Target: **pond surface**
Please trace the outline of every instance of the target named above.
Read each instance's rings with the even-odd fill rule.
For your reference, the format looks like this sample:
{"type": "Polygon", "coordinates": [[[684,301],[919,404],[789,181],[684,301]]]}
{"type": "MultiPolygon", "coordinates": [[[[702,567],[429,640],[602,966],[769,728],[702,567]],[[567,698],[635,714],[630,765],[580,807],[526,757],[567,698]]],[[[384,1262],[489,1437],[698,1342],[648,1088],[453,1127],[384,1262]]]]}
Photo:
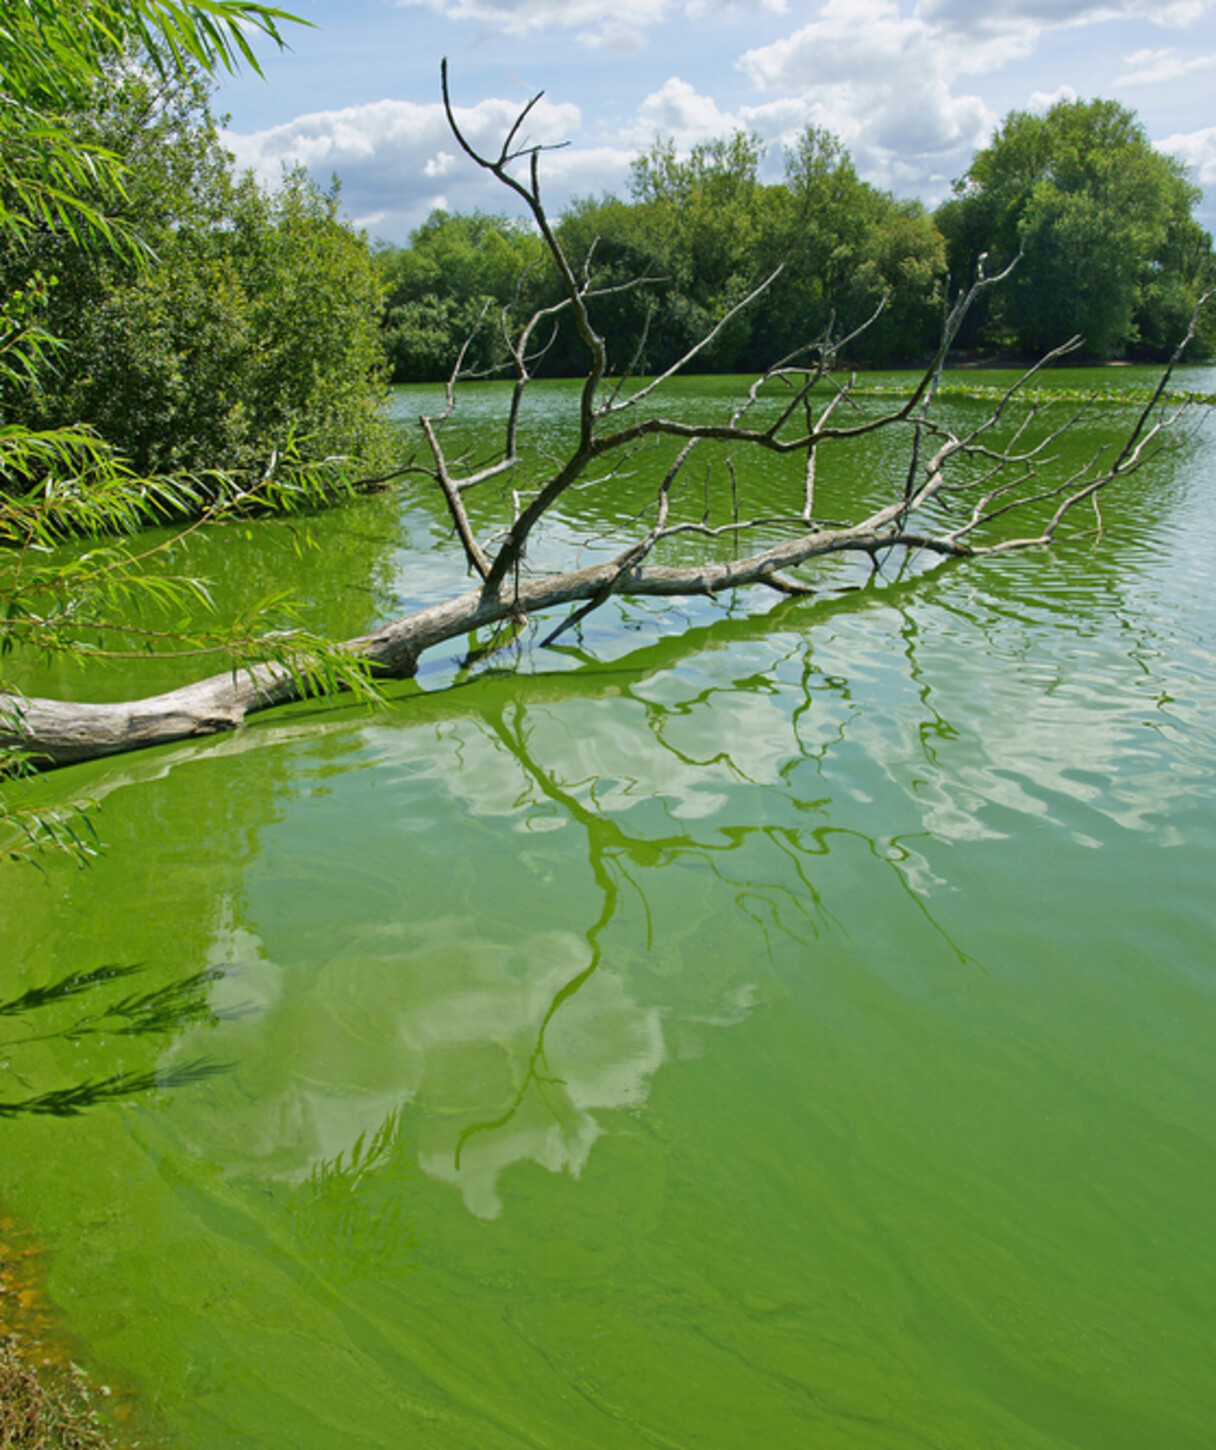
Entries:
{"type": "MultiPolygon", "coordinates": [[[[0,900],[2,1002],[81,973],[117,970],[0,1015],[0,1098],[10,1101],[157,1073],[161,1087],[99,1102],[77,1117],[0,1117],[0,1206],[41,1246],[44,1293],[74,1351],[149,1445],[189,1447],[764,1450],[1208,1448],[1216,1415],[1216,565],[1216,431],[1210,426],[1103,503],[1106,535],[897,580],[830,565],[816,598],[612,603],[559,653],[522,648],[470,672],[440,658],[378,711],[301,706],[256,718],[237,735],[62,771],[35,787],[46,804],[89,796],[105,851],[89,868],[7,871],[0,900]]],[[[365,499],[309,523],[320,548],[299,555],[284,524],[223,530],[196,548],[223,608],[290,584],[320,625],[342,635],[463,586],[463,568],[435,508],[411,494],[365,499]]],[[[623,484],[609,506],[581,494],[541,550],[569,545],[633,506],[623,484]]],[[[155,660],[86,681],[93,697],[163,688],[181,669],[155,660]]],[[[884,462],[878,449],[824,487],[868,488],[884,462]]],[[[686,383],[680,406],[710,407],[731,383],[686,383]]],[[[85,678],[43,673],[28,686],[85,694],[85,678]]],[[[568,389],[540,393],[558,434],[568,389]]],[[[1191,370],[1186,386],[1216,389],[1216,372],[1191,370]]],[[[403,390],[403,417],[433,395],[403,390]]]]}

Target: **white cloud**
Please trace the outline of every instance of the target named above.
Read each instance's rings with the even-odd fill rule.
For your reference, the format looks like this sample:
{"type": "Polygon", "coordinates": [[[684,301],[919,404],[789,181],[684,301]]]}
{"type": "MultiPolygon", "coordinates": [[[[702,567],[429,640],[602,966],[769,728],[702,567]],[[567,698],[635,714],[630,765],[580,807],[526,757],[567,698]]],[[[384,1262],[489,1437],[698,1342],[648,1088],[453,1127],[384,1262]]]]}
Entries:
{"type": "Polygon", "coordinates": [[[970,152],[988,136],[996,118],[979,95],[952,93],[949,80],[956,74],[996,63],[1008,46],[963,55],[959,48],[945,45],[924,20],[902,16],[894,0],[827,0],[817,19],[779,42],[746,52],[737,64],[761,89],[787,93],[769,104],[741,109],[745,118],[764,133],[768,122],[781,125],[781,139],[808,122],[827,127],[846,141],[863,173],[881,185],[941,193],[946,178],[963,170],[970,152]]]}
{"type": "Polygon", "coordinates": [[[741,119],[720,109],[711,97],[698,93],[693,86],[673,75],[656,91],[647,96],[638,108],[635,122],[621,130],[622,138],[644,147],[658,134],[673,138],[680,149],[685,149],[699,142],[728,134],[744,125],[741,119]]]}
{"type": "Polygon", "coordinates": [[[423,168],[424,175],[430,178],[440,177],[449,173],[456,164],[456,158],[453,154],[440,150],[437,155],[427,160],[423,168]]]}
{"type": "Polygon", "coordinates": [[[1031,112],[1038,115],[1045,115],[1052,107],[1061,102],[1075,102],[1078,98],[1078,94],[1074,88],[1066,84],[1049,93],[1040,91],[1033,92],[1029,98],[1027,109],[1031,112]]]}
{"type": "Polygon", "coordinates": [[[1125,61],[1134,70],[1117,78],[1115,85],[1127,85],[1156,83],[1178,78],[1195,70],[1208,68],[1216,64],[1216,55],[1210,54],[1184,58],[1175,47],[1155,50],[1145,49],[1125,57],[1125,61]]]}
{"type": "Polygon", "coordinates": [[[583,32],[576,37],[577,43],[589,50],[602,50],[622,54],[638,52],[646,47],[646,36],[641,30],[620,24],[608,26],[598,32],[583,32]]]}
{"type": "Polygon", "coordinates": [[[806,85],[867,79],[893,85],[919,72],[945,78],[992,69],[1028,52],[1033,42],[1020,30],[995,34],[981,43],[974,37],[954,37],[947,28],[929,22],[917,15],[903,16],[895,0],[826,0],[817,19],[777,42],[746,52],[737,64],[759,85],[768,89],[795,89],[806,85]]]}
{"type": "MultiPolygon", "coordinates": [[[[543,159],[542,184],[551,210],[557,210],[565,197],[596,195],[606,191],[621,194],[624,188],[634,150],[610,146],[572,148],[551,152],[543,159]]],[[[495,205],[501,208],[501,201],[495,205]]]]}
{"type": "Polygon", "coordinates": [[[685,0],[684,13],[688,18],[697,19],[712,13],[733,12],[759,9],[780,15],[788,13],[789,6],[786,0],[685,0]]]}
{"type": "MultiPolygon", "coordinates": [[[[436,207],[457,210],[519,210],[502,186],[457,153],[441,105],[385,100],[362,106],[309,114],[282,125],[249,134],[225,133],[224,140],[240,167],[252,169],[267,185],[277,182],[285,165],[304,165],[322,183],[334,172],[341,177],[346,210],[387,236],[401,240],[436,207]]],[[[552,202],[560,207],[564,189],[587,193],[620,188],[632,153],[614,146],[556,150],[545,157],[544,175],[552,202]]],[[[489,98],[472,107],[455,109],[459,121],[472,145],[494,153],[519,112],[517,102],[489,98]]],[[[541,100],[529,115],[527,141],[552,145],[578,137],[582,121],[578,106],[541,100]]]]}
{"type": "Polygon", "coordinates": [[[1187,134],[1176,134],[1155,143],[1158,150],[1178,157],[1192,168],[1198,181],[1205,186],[1216,186],[1216,126],[1212,126],[1187,134]]]}
{"type": "Polygon", "coordinates": [[[633,26],[650,24],[666,19],[667,0],[397,0],[404,7],[425,4],[448,20],[473,21],[497,27],[514,35],[553,27],[565,29],[604,26],[633,26]]]}
{"type": "Polygon", "coordinates": [[[786,13],[788,0],[687,0],[673,5],[670,0],[396,0],[399,6],[425,5],[446,19],[457,21],[475,21],[512,34],[524,34],[545,29],[585,29],[602,25],[604,35],[617,31],[627,31],[664,21],[672,11],[694,20],[713,12],[762,10],[778,14],[786,13]]]}
{"type": "Polygon", "coordinates": [[[914,11],[918,18],[942,30],[974,35],[1022,31],[1030,34],[1033,41],[1044,30],[1122,19],[1146,19],[1162,26],[1180,28],[1196,22],[1212,9],[1215,0],[1143,0],[919,0],[914,11]]]}

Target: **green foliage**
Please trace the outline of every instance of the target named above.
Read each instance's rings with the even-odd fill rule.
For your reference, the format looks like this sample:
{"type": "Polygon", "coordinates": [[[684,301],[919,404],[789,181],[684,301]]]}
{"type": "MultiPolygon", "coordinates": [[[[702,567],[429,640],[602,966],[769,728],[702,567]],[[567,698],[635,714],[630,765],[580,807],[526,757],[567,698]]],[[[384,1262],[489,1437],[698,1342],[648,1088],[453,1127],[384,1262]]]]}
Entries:
{"type": "Polygon", "coordinates": [[[832,327],[837,336],[860,326],[889,292],[893,299],[878,324],[849,351],[853,359],[872,363],[917,357],[933,343],[945,256],[941,238],[919,204],[900,203],[858,179],[847,152],[831,134],[811,126],[787,154],[784,184],[764,186],[757,177],[763,151],[756,137],[741,133],[697,147],[682,161],[670,142],[659,141],[632,166],[632,207],[611,198],[577,204],[561,221],[560,238],[576,261],[592,255],[597,281],[618,286],[640,276],[656,280],[598,303],[594,313],[618,362],[629,360],[641,344],[640,366],[656,370],[669,366],[780,266],[780,273],[697,360],[698,367],[718,371],[758,371],[832,327]]]}
{"type": "MultiPolygon", "coordinates": [[[[1179,163],[1155,151],[1133,114],[1113,101],[1060,103],[1043,118],[1014,112],[934,217],[916,201],[901,201],[861,180],[839,138],[810,125],[787,151],[783,183],[762,183],[760,138],[742,131],[695,146],[685,157],[661,137],[631,165],[629,201],[612,196],[576,200],[556,224],[560,242],[577,271],[589,265],[595,288],[590,314],[607,342],[612,370],[659,371],[669,367],[780,266],[779,276],[695,359],[694,370],[755,372],[830,329],[837,338],[851,334],[885,302],[875,323],[847,347],[849,361],[876,366],[919,360],[937,345],[948,276],[956,289],[971,282],[982,253],[991,273],[1025,249],[1013,278],[974,309],[959,343],[1043,351],[1081,331],[1091,354],[1166,357],[1187,327],[1198,296],[1216,280],[1211,240],[1191,216],[1198,193],[1179,163]]],[[[525,276],[517,308],[556,303],[562,293],[550,268],[534,265],[538,239],[504,217],[433,215],[404,248],[386,248],[378,256],[388,295],[386,333],[395,381],[437,380],[448,375],[468,336],[477,334],[466,360],[485,370],[506,362],[497,320],[525,276]]],[[[542,364],[549,374],[576,375],[587,365],[584,348],[566,319],[542,364]]],[[[1203,318],[1192,356],[1208,356],[1216,345],[1216,318],[1203,318]]]]}
{"type": "MultiPolygon", "coordinates": [[[[618,371],[635,360],[635,372],[658,372],[689,347],[704,316],[677,284],[674,250],[661,207],[625,203],[613,197],[575,201],[560,221],[557,234],[566,253],[579,268],[591,259],[597,287],[622,289],[593,300],[590,311],[598,329],[607,337],[612,365],[618,371]]],[[[574,374],[585,365],[585,353],[572,328],[564,329],[545,363],[552,372],[574,374]]]]}
{"type": "Polygon", "coordinates": [[[383,471],[391,452],[391,435],[380,414],[384,357],[378,332],[380,286],[366,243],[338,218],[338,193],[320,193],[301,172],[290,174],[272,195],[233,175],[231,160],[220,146],[206,83],[194,73],[163,82],[153,73],[128,67],[104,75],[87,105],[71,116],[76,137],[123,159],[123,194],[115,203],[115,220],[141,241],[149,256],[100,247],[62,229],[40,230],[0,256],[3,281],[13,284],[31,272],[56,281],[43,289],[42,325],[63,343],[54,368],[40,369],[40,386],[0,389],[9,416],[42,430],[85,418],[140,471],[258,468],[290,435],[300,458],[315,459],[341,454],[360,459],[367,472],[383,471]]]}
{"type": "MultiPolygon", "coordinates": [[[[635,203],[644,216],[642,231],[668,279],[665,315],[658,336],[668,342],[659,365],[667,366],[752,291],[762,278],[773,211],[757,173],[765,151],[758,137],[741,131],[694,146],[686,160],[678,159],[672,141],[659,140],[633,163],[630,184],[635,203]]],[[[736,358],[746,351],[754,319],[740,314],[705,353],[705,366],[732,371],[736,358]]]]}
{"type": "Polygon", "coordinates": [[[630,186],[635,202],[652,210],[648,225],[663,235],[682,290],[709,311],[721,305],[733,279],[751,277],[758,236],[763,227],[762,190],[756,173],[765,151],[758,137],[741,132],[694,146],[686,161],[677,159],[673,142],[659,140],[633,163],[630,186]]]}
{"type": "Polygon", "coordinates": [[[855,270],[843,290],[842,323],[848,330],[862,325],[884,295],[888,301],[878,319],[849,351],[869,364],[881,366],[929,353],[937,342],[941,325],[943,285],[946,271],[945,243],[919,202],[892,203],[887,197],[865,238],[855,270]]]}
{"type": "Polygon", "coordinates": [[[1023,351],[1043,351],[1079,332],[1089,353],[1107,358],[1129,348],[1157,355],[1171,349],[1213,269],[1210,239],[1190,218],[1199,194],[1180,162],[1155,150],[1132,112],[1112,100],[1059,102],[1044,117],[1016,111],[1008,116],[989,147],[977,153],[953,200],[938,211],[937,222],[948,240],[951,268],[959,276],[971,275],[982,251],[992,254],[991,271],[1022,251],[1024,255],[1008,285],[993,296],[988,314],[975,319],[970,340],[1011,341],[1023,351]]]}
{"type": "Polygon", "coordinates": [[[258,69],[250,38],[260,34],[282,44],[277,22],[295,17],[250,0],[93,0],[68,6],[56,0],[7,0],[0,23],[0,238],[10,238],[44,227],[112,247],[134,242],[128,230],[112,225],[104,202],[122,196],[125,169],[121,158],[108,148],[81,137],[65,117],[76,108],[87,105],[106,66],[141,53],[160,77],[182,75],[192,64],[209,73],[245,62],[258,69]]]}
{"type": "MultiPolygon", "coordinates": [[[[251,58],[251,35],[277,37],[282,12],[241,0],[94,0],[72,7],[41,0],[11,0],[0,20],[0,653],[76,657],[155,651],[218,657],[241,669],[272,660],[313,691],[372,687],[360,660],[294,626],[284,600],[264,601],[228,625],[202,629],[181,621],[207,602],[206,582],[174,573],[173,552],[183,535],[256,509],[311,508],[349,489],[349,455],[373,456],[385,437],[379,415],[379,286],[365,242],[337,219],[337,201],[294,175],[272,196],[233,178],[207,105],[206,74],[251,58]],[[193,521],[152,543],[135,536],[148,523],[186,516],[193,521]]],[[[34,764],[20,748],[22,700],[0,683],[0,778],[9,778],[8,800],[0,800],[0,857],[23,860],[53,848],[85,861],[95,848],[85,817],[72,809],[48,815],[11,793],[34,764]]],[[[21,1111],[75,1111],[78,1103],[50,1101],[6,1106],[21,1111]]],[[[116,1081],[86,1085],[103,1095],[132,1088],[116,1081]]]]}
{"type": "Polygon", "coordinates": [[[781,206],[780,227],[766,262],[773,265],[784,257],[785,271],[761,301],[756,332],[764,345],[747,363],[758,368],[832,327],[836,337],[855,331],[888,299],[878,321],[849,348],[850,359],[876,366],[916,358],[933,347],[940,325],[940,304],[945,265],[943,240],[919,203],[901,202],[859,180],[848,154],[835,137],[820,128],[808,127],[786,155],[786,187],[775,190],[781,206]]]}
{"type": "Polygon", "coordinates": [[[489,370],[505,360],[499,321],[502,308],[512,303],[523,280],[539,269],[543,249],[539,238],[521,223],[490,214],[454,215],[437,210],[412,235],[408,248],[381,246],[375,257],[384,290],[384,337],[394,382],[411,382],[448,377],[467,339],[474,337],[465,361],[472,367],[489,370]]]}
{"type": "Polygon", "coordinates": [[[149,56],[160,74],[179,72],[192,62],[207,71],[232,70],[242,61],[261,74],[249,33],[262,35],[282,44],[277,22],[305,23],[284,11],[246,0],[93,0],[68,7],[55,0],[8,0],[0,35],[6,95],[18,104],[44,110],[85,95],[105,63],[139,51],[149,56]]]}
{"type": "MultiPolygon", "coordinates": [[[[697,357],[697,370],[757,370],[833,327],[837,335],[855,329],[891,294],[880,322],[849,351],[855,360],[876,363],[916,358],[932,346],[939,325],[945,244],[919,203],[902,203],[859,180],[847,153],[830,133],[809,127],[788,155],[785,182],[768,186],[758,179],[764,146],[745,131],[697,145],[683,158],[670,140],[659,139],[632,163],[629,202],[612,196],[575,200],[556,225],[562,246],[577,271],[588,269],[594,286],[590,315],[606,339],[613,371],[659,372],[672,365],[780,266],[780,276],[697,357]]],[[[491,369],[507,361],[498,323],[502,307],[512,305],[515,317],[561,300],[561,287],[533,232],[500,216],[434,214],[404,248],[383,248],[378,257],[387,292],[386,335],[396,381],[434,380],[448,376],[467,338],[474,337],[465,362],[476,369],[491,369]]],[[[585,351],[569,318],[562,318],[542,363],[549,375],[578,375],[586,366],[585,351]]]]}

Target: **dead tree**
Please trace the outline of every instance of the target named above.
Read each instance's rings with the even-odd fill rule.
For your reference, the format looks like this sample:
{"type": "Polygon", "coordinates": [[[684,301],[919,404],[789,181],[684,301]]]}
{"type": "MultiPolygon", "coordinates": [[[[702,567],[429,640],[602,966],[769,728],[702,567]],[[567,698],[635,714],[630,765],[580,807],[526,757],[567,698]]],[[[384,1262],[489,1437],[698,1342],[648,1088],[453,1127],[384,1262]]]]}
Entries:
{"type": "MultiPolygon", "coordinates": [[[[596,285],[592,256],[576,269],[564,251],[541,198],[540,169],[544,146],[528,143],[522,132],[539,95],[520,112],[495,157],[480,154],[464,135],[452,106],[445,62],[442,96],[453,136],[470,161],[520,197],[531,213],[561,285],[561,300],[516,323],[511,307],[500,318],[515,382],[497,449],[475,467],[447,456],[443,426],[458,406],[467,346],[447,383],[445,411],[419,419],[420,445],[411,472],[440,494],[474,582],[466,593],[404,616],[346,643],[349,654],[385,677],[411,676],[424,652],[492,625],[512,630],[547,611],[566,610],[540,641],[545,646],[613,597],[712,595],[756,584],[784,594],[809,593],[810,585],[790,573],[824,556],[910,554],[970,558],[1048,545],[1071,528],[1070,515],[1158,452],[1186,404],[1170,402],[1168,379],[1195,331],[1194,321],[1149,398],[1081,468],[1062,462],[1054,447],[1087,413],[1082,404],[1060,421],[1026,397],[1026,385],[1051,363],[1082,345],[1078,337],[1047,355],[1003,391],[983,417],[962,427],[942,420],[936,399],[950,349],[973,301],[1008,275],[980,273],[946,311],[935,354],[899,405],[867,417],[855,413],[855,377],[840,382],[833,367],[857,335],[819,338],[773,364],[719,423],[682,422],[664,413],[664,384],[694,363],[734,317],[772,283],[769,277],[660,377],[632,382],[629,368],[612,378],[606,344],[594,321],[595,300],[611,290],[596,285]],[[594,473],[609,487],[613,469],[659,439],[677,448],[633,534],[610,560],[556,572],[536,572],[529,566],[528,544],[570,491],[594,473]],[[573,446],[539,473],[525,445],[527,390],[558,318],[569,317],[587,354],[573,446]],[[849,519],[825,521],[816,516],[816,464],[822,444],[846,447],[878,432],[906,437],[905,462],[890,479],[887,499],[849,519]],[[710,446],[799,458],[798,487],[786,514],[749,514],[728,458],[715,508],[681,488],[696,450],[710,446]],[[734,542],[734,557],[678,566],[652,561],[666,539],[723,539],[734,542]],[[492,536],[478,538],[465,501],[496,486],[504,515],[492,536]]],[[[232,729],[251,713],[298,697],[308,688],[308,669],[273,662],[237,668],[156,697],[110,705],[0,696],[0,744],[19,747],[44,764],[59,764],[232,729]]]]}

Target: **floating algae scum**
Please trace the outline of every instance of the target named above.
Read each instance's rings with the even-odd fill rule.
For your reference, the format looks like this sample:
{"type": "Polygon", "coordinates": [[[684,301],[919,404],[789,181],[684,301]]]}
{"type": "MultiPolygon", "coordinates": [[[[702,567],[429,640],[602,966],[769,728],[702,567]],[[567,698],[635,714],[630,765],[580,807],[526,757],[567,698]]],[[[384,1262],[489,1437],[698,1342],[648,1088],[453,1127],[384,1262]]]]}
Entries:
{"type": "MultiPolygon", "coordinates": [[[[729,1447],[1200,1450],[1214,1422],[1216,982],[1209,886],[1216,875],[1216,548],[1209,528],[1216,450],[1209,420],[1189,442],[1102,499],[1105,535],[899,581],[830,562],[813,600],[611,603],[554,651],[509,650],[468,671],[439,660],[376,711],[303,705],[257,717],[237,734],[59,771],[31,788],[46,805],[90,796],[106,851],[83,872],[61,862],[6,876],[0,919],[14,996],[107,968],[84,987],[0,1020],[8,1103],[151,1074],[161,1085],[60,1117],[15,1110],[1,1122],[0,1199],[45,1249],[46,1299],[95,1384],[136,1389],[142,1443],[190,1447],[729,1447]]],[[[224,608],[280,582],[308,600],[315,624],[340,637],[452,590],[464,574],[442,519],[410,494],[365,499],[311,521],[321,549],[297,556],[281,523],[219,532],[190,555],[224,608]]],[[[175,684],[170,666],[128,664],[100,686],[117,699],[175,684]]],[[[554,527],[595,550],[601,503],[576,492],[554,527]]],[[[685,406],[721,397],[731,379],[685,382],[685,406]]],[[[29,671],[28,689],[64,694],[83,682],[29,671]]],[[[491,386],[471,395],[470,427],[502,397],[491,386]]],[[[1187,369],[1182,387],[1213,392],[1213,370],[1187,369]]],[[[1102,385],[1142,387],[1141,372],[1122,368],[1102,385]]],[[[544,391],[559,430],[563,385],[544,391]]],[[[850,468],[883,470],[880,445],[850,468]]]]}

